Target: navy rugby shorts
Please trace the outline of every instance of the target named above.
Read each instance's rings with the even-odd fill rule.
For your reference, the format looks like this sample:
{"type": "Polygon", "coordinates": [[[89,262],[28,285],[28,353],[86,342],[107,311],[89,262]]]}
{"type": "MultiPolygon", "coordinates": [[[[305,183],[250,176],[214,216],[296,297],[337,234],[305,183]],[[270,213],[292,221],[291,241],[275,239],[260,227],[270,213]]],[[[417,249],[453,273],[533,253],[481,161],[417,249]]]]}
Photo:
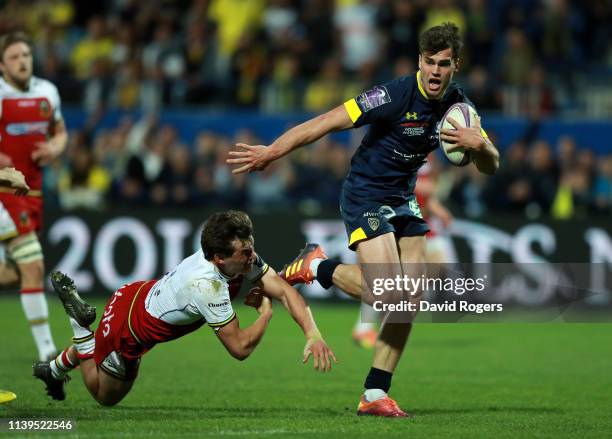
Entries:
{"type": "Polygon", "coordinates": [[[349,240],[349,248],[354,251],[358,242],[391,232],[395,234],[396,238],[426,235],[429,230],[427,223],[422,217],[415,194],[411,195],[407,201],[399,205],[382,204],[373,200],[362,200],[356,201],[342,192],[340,200],[340,209],[349,240]]]}

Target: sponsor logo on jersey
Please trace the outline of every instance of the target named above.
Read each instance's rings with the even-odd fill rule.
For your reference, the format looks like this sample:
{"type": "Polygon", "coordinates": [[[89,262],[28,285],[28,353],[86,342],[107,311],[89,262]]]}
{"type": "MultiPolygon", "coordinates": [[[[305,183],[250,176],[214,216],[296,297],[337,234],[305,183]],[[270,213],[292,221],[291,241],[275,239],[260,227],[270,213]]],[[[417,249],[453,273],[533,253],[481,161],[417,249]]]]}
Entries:
{"type": "Polygon", "coordinates": [[[29,122],[8,124],[6,128],[7,133],[11,135],[16,136],[34,134],[41,134],[46,135],[48,131],[49,122],[45,121],[41,122],[29,122]]]}
{"type": "Polygon", "coordinates": [[[36,101],[34,100],[20,100],[17,102],[17,106],[20,108],[25,108],[32,107],[36,105],[36,101]]]}
{"type": "Polygon", "coordinates": [[[419,127],[404,127],[402,134],[404,135],[411,136],[421,136],[425,134],[425,127],[421,126],[419,127]]]}
{"type": "Polygon", "coordinates": [[[228,306],[230,302],[227,300],[226,300],[221,303],[208,303],[208,306],[211,307],[224,307],[228,306]]]}
{"type": "Polygon", "coordinates": [[[368,111],[385,104],[391,102],[391,98],[385,86],[377,86],[370,90],[369,90],[359,95],[356,99],[356,101],[364,113],[368,111]]]}
{"type": "Polygon", "coordinates": [[[417,120],[418,118],[418,113],[416,112],[407,112],[405,116],[406,118],[406,120],[417,120]]]}
{"type": "Polygon", "coordinates": [[[380,226],[381,221],[380,218],[388,220],[397,215],[392,207],[385,205],[381,205],[377,212],[364,212],[362,216],[367,218],[368,226],[375,232],[380,226]]]}
{"type": "MultiPolygon", "coordinates": [[[[402,134],[409,136],[421,136],[425,134],[428,124],[427,120],[422,122],[407,122],[400,124],[403,128],[402,134]]],[[[417,113],[412,113],[415,115],[417,113]]],[[[407,116],[408,119],[408,113],[407,116]]],[[[415,118],[416,121],[416,115],[415,118]]]]}
{"type": "Polygon", "coordinates": [[[393,151],[394,154],[401,157],[404,160],[409,161],[418,160],[419,162],[424,160],[426,158],[426,154],[419,153],[409,154],[401,152],[394,148],[393,151]]]}

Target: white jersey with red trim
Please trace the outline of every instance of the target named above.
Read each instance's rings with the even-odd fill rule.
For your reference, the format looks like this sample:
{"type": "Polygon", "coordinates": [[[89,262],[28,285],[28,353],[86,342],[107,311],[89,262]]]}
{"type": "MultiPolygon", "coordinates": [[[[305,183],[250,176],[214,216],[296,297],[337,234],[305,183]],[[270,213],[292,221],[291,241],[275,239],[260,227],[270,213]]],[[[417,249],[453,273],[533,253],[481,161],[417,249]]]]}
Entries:
{"type": "MultiPolygon", "coordinates": [[[[219,328],[233,320],[235,316],[230,297],[229,286],[231,279],[223,275],[212,262],[205,259],[202,249],[185,259],[173,270],[167,273],[152,287],[145,300],[145,309],[150,315],[171,325],[184,326],[204,318],[208,325],[214,328],[219,328]]],[[[252,270],[245,277],[252,282],[259,280],[268,269],[268,265],[258,256],[252,270]]]]}
{"type": "Polygon", "coordinates": [[[36,190],[40,190],[42,185],[42,175],[40,167],[32,160],[31,155],[37,143],[46,141],[52,124],[62,119],[60,98],[57,88],[49,81],[33,76],[26,91],[19,90],[0,78],[0,152],[9,156],[12,160],[14,167],[23,173],[30,188],[36,190]]]}

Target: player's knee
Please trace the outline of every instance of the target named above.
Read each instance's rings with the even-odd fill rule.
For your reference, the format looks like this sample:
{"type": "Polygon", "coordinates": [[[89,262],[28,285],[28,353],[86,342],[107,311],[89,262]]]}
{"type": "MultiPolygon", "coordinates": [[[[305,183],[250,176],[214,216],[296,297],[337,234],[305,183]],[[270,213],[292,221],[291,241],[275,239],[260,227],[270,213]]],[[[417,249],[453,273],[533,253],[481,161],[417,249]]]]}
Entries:
{"type": "Polygon", "coordinates": [[[102,406],[107,407],[111,407],[117,405],[120,401],[122,399],[111,398],[103,396],[102,397],[98,396],[97,398],[96,396],[96,401],[102,406]]]}
{"type": "Polygon", "coordinates": [[[99,389],[97,394],[93,396],[100,405],[107,407],[111,407],[117,405],[128,393],[129,389],[122,389],[120,390],[116,389],[112,390],[106,389],[105,390],[99,389]]]}

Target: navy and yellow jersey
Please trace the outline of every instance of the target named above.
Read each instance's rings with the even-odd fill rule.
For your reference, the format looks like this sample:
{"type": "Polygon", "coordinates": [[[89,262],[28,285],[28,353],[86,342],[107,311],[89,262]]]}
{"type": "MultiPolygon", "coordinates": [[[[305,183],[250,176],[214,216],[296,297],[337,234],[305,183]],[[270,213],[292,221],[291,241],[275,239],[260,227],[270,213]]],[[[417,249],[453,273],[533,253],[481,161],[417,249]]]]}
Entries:
{"type": "Polygon", "coordinates": [[[439,130],[439,122],[451,105],[460,102],[472,104],[458,85],[451,83],[440,100],[429,99],[419,83],[420,71],[415,74],[401,77],[383,85],[376,86],[343,104],[356,128],[368,124],[369,129],[351,160],[351,168],[343,186],[343,196],[358,200],[370,200],[389,205],[399,205],[408,201],[413,193],[418,169],[425,163],[427,155],[438,146],[439,130]]]}

